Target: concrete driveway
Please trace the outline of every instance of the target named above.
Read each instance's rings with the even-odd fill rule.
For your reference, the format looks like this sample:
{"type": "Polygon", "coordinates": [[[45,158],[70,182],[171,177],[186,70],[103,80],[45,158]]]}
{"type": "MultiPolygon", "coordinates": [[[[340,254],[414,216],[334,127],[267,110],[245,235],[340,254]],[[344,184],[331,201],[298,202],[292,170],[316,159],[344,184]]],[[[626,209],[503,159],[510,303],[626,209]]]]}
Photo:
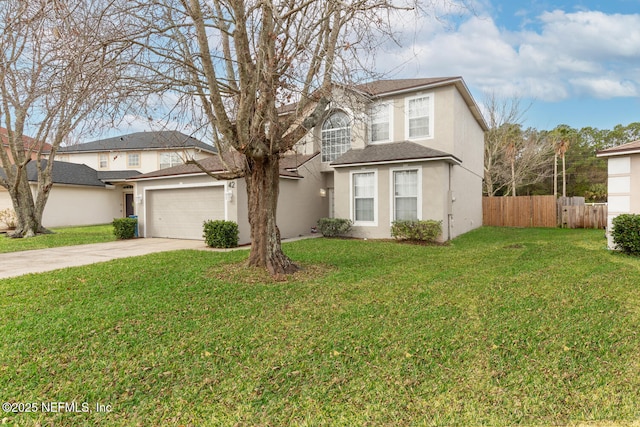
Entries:
{"type": "Polygon", "coordinates": [[[0,254],[0,279],[18,276],[30,273],[39,273],[64,268],[84,265],[107,261],[118,258],[132,257],[151,253],[185,249],[212,250],[206,246],[205,241],[155,238],[140,238],[142,239],[121,240],[112,242],[34,250],[0,254]]]}

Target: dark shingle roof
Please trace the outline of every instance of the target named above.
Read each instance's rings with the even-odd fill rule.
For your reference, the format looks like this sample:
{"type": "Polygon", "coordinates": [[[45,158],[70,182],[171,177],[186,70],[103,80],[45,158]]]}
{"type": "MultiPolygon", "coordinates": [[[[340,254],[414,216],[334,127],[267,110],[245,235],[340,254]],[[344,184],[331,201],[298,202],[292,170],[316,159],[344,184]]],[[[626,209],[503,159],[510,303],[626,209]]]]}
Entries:
{"type": "MultiPolygon", "coordinates": [[[[52,172],[52,181],[56,184],[82,185],[89,186],[104,187],[105,183],[98,178],[97,171],[84,164],[77,164],[65,162],[54,161],[52,172]]],[[[28,180],[33,182],[37,180],[37,170],[35,162],[30,162],[27,166],[27,170],[28,180]]],[[[42,160],[43,166],[48,160],[42,160]]]]}
{"type": "Polygon", "coordinates": [[[79,144],[59,148],[58,153],[70,153],[87,152],[139,150],[162,149],[189,148],[198,148],[212,153],[216,152],[215,146],[203,143],[197,139],[177,131],[159,131],[157,132],[141,132],[79,144]]]}
{"type": "Polygon", "coordinates": [[[400,79],[390,80],[380,80],[354,86],[355,88],[372,96],[380,95],[399,91],[414,90],[421,87],[454,82],[454,81],[461,80],[461,77],[439,77],[435,78],[400,79]]]}
{"type": "MultiPolygon", "coordinates": [[[[54,161],[52,172],[52,180],[54,184],[81,185],[81,186],[104,187],[108,183],[112,181],[121,181],[141,173],[137,171],[111,171],[99,172],[92,168],[86,165],[59,161],[54,161]]],[[[37,182],[37,170],[35,161],[32,161],[27,164],[27,177],[30,182],[37,182]]],[[[5,177],[4,170],[0,169],[0,176],[5,177]]],[[[47,160],[41,160],[43,167],[46,166],[47,160]]]]}
{"type": "Polygon", "coordinates": [[[402,161],[433,160],[446,160],[455,163],[461,163],[460,160],[451,154],[427,147],[411,142],[403,142],[369,145],[362,149],[352,149],[346,152],[329,165],[336,167],[349,166],[358,164],[379,163],[386,163],[402,161]]]}
{"type": "Polygon", "coordinates": [[[118,170],[114,171],[97,171],[97,178],[104,182],[122,181],[133,177],[141,174],[141,172],[134,170],[123,170],[119,171],[118,170]]]}
{"type": "MultiPolygon", "coordinates": [[[[288,154],[281,157],[280,162],[280,177],[303,178],[297,172],[297,168],[318,155],[319,153],[310,155],[288,154]]],[[[202,173],[201,169],[197,166],[193,164],[182,164],[177,166],[163,169],[139,175],[132,178],[135,179],[157,178],[181,175],[197,174],[202,173]]],[[[200,165],[209,172],[216,173],[228,172],[225,167],[219,156],[213,156],[199,161],[200,165]]],[[[223,154],[224,160],[231,168],[241,168],[244,161],[244,156],[236,152],[223,154]]]]}

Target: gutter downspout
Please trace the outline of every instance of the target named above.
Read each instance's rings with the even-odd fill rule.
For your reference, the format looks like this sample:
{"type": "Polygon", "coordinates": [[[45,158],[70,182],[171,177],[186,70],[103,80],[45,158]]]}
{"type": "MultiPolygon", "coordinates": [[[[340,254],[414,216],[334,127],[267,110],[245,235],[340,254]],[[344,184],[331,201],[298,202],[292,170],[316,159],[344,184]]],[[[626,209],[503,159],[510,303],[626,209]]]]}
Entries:
{"type": "Polygon", "coordinates": [[[448,180],[447,203],[447,241],[451,240],[454,225],[453,208],[453,203],[455,199],[452,188],[452,178],[453,172],[452,170],[454,166],[453,164],[449,163],[448,174],[448,180]]]}

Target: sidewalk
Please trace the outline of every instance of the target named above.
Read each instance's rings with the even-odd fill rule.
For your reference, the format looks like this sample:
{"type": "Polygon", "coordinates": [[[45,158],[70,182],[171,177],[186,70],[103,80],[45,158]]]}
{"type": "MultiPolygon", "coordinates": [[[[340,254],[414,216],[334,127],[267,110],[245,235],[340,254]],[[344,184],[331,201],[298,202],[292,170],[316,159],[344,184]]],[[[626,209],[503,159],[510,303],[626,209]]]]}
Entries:
{"type": "Polygon", "coordinates": [[[69,267],[85,265],[112,260],[118,258],[125,258],[158,252],[187,249],[210,250],[203,241],[195,240],[166,239],[160,238],[145,238],[141,239],[122,240],[111,242],[33,250],[0,254],[0,279],[18,276],[31,273],[39,273],[69,267]]]}
{"type": "MultiPolygon", "coordinates": [[[[207,247],[204,241],[160,238],[138,238],[140,239],[120,240],[111,242],[33,250],[0,254],[0,279],[19,276],[31,273],[40,273],[70,267],[79,266],[108,261],[114,259],[138,256],[158,252],[170,251],[186,249],[216,251],[224,251],[249,249],[249,245],[236,248],[224,249],[216,249],[207,247]]],[[[281,240],[283,243],[310,238],[318,237],[322,235],[316,234],[281,240]]]]}

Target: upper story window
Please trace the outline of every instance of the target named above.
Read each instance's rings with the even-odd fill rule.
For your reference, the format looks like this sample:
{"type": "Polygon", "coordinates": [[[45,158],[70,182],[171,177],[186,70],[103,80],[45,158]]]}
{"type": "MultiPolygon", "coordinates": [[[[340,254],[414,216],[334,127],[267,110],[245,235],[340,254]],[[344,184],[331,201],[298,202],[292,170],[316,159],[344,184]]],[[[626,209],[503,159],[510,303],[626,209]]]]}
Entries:
{"type": "Polygon", "coordinates": [[[370,116],[370,140],[372,143],[381,142],[386,142],[390,141],[392,132],[391,125],[392,121],[391,117],[392,107],[391,103],[380,103],[372,106],[370,116]]]}
{"type": "Polygon", "coordinates": [[[128,153],[127,156],[127,166],[131,168],[136,167],[140,167],[140,154],[138,153],[128,153]]]}
{"type": "Polygon", "coordinates": [[[432,136],[433,130],[432,109],[433,111],[433,97],[430,95],[422,95],[420,96],[406,99],[406,111],[407,135],[409,139],[427,138],[432,136]]]}
{"type": "Polygon", "coordinates": [[[108,168],[109,164],[109,160],[108,155],[109,154],[101,153],[98,155],[99,159],[99,167],[100,169],[104,169],[108,168]]]}
{"type": "Polygon", "coordinates": [[[337,111],[330,115],[324,122],[322,126],[321,137],[322,141],[321,145],[322,157],[322,162],[331,162],[351,148],[351,139],[350,122],[347,114],[341,111],[337,111]]]}
{"type": "Polygon", "coordinates": [[[160,154],[160,169],[163,169],[179,165],[183,163],[181,158],[179,154],[175,152],[165,152],[160,154]]]}

